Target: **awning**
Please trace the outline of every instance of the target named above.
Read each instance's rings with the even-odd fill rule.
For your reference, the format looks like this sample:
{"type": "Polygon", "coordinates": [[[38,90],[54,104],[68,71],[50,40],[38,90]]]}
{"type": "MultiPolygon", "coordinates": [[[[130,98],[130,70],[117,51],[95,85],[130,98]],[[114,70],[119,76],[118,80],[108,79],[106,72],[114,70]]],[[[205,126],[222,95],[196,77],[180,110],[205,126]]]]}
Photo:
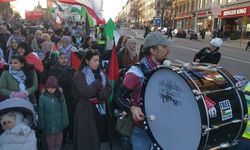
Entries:
{"type": "Polygon", "coordinates": [[[194,16],[192,15],[181,15],[183,16],[178,16],[174,19],[181,19],[190,18],[194,16]]]}

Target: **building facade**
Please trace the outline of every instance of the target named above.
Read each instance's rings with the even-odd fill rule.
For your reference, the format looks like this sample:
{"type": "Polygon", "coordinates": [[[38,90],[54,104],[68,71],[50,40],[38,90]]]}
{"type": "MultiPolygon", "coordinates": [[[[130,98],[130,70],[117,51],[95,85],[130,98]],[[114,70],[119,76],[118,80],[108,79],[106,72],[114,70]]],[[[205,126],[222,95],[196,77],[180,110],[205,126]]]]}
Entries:
{"type": "Polygon", "coordinates": [[[234,37],[239,37],[239,36],[243,30],[246,34],[250,33],[250,0],[128,0],[127,4],[126,4],[118,15],[119,19],[127,22],[127,24],[136,23],[140,26],[149,24],[153,25],[154,18],[158,17],[163,17],[166,22],[163,26],[169,26],[177,28],[188,29],[193,29],[198,32],[204,29],[212,32],[214,29],[222,31],[224,34],[224,31],[232,33],[234,37]],[[163,5],[167,5],[166,7],[162,7],[163,5]]]}

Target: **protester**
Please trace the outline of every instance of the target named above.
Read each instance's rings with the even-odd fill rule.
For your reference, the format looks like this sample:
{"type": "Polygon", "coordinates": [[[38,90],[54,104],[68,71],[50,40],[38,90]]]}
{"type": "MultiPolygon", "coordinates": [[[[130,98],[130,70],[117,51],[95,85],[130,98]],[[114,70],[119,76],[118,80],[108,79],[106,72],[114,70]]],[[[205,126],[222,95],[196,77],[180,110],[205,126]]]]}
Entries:
{"type": "Polygon", "coordinates": [[[34,104],[35,102],[34,93],[38,88],[38,82],[36,73],[33,66],[28,64],[23,56],[15,55],[13,56],[12,56],[10,61],[10,65],[5,67],[5,69],[2,74],[0,78],[0,94],[1,94],[8,98],[16,97],[19,98],[28,99],[34,104]]]}
{"type": "Polygon", "coordinates": [[[43,93],[40,97],[39,99],[38,112],[38,129],[43,130],[41,131],[45,133],[48,146],[48,150],[60,150],[61,148],[63,137],[63,130],[67,127],[69,122],[68,117],[68,113],[66,103],[64,98],[62,89],[59,88],[58,80],[55,76],[51,76],[47,79],[45,87],[46,88],[43,93]]]}
{"type": "Polygon", "coordinates": [[[11,44],[12,39],[15,38],[19,40],[20,42],[24,42],[26,40],[25,37],[24,38],[21,34],[21,32],[19,28],[15,28],[12,35],[8,38],[7,45],[5,46],[9,47],[11,44]]]}
{"type": "Polygon", "coordinates": [[[10,63],[9,62],[11,57],[17,53],[18,43],[19,43],[21,42],[17,39],[19,38],[12,38],[10,46],[7,50],[5,54],[5,58],[6,62],[10,63]]]}
{"type": "Polygon", "coordinates": [[[1,25],[3,26],[0,26],[0,45],[2,45],[2,47],[1,47],[4,53],[8,48],[7,45],[8,38],[9,38],[11,34],[10,33],[5,26],[1,25]]]}
{"type": "Polygon", "coordinates": [[[119,51],[118,56],[119,67],[120,69],[128,67],[133,64],[137,63],[139,60],[139,56],[138,56],[136,48],[137,44],[136,40],[134,39],[128,39],[128,41],[126,43],[126,47],[123,48],[119,51]]]}
{"type": "Polygon", "coordinates": [[[112,128],[110,120],[110,113],[107,101],[107,99],[111,93],[111,87],[106,76],[104,72],[100,70],[99,63],[100,55],[97,50],[90,49],[86,53],[85,60],[83,61],[79,71],[76,72],[73,78],[73,82],[75,95],[77,97],[78,101],[76,108],[75,114],[74,129],[74,150],[80,150],[84,149],[89,150],[99,150],[102,145],[107,145],[107,142],[111,142],[112,128]],[[92,135],[90,137],[85,135],[92,135]]]}
{"type": "Polygon", "coordinates": [[[142,83],[143,85],[143,80],[146,74],[151,71],[159,65],[161,65],[168,55],[170,51],[168,46],[171,45],[171,41],[168,40],[159,33],[150,33],[146,38],[143,44],[144,52],[145,55],[140,62],[140,69],[137,64],[137,66],[132,66],[127,72],[123,81],[123,91],[117,101],[118,105],[127,112],[131,112],[134,122],[134,126],[132,130],[131,139],[132,146],[133,150],[149,150],[152,143],[148,135],[144,129],[142,121],[144,120],[145,116],[140,107],[140,103],[142,103],[142,99],[140,98],[141,88],[142,83]],[[127,102],[128,98],[130,101],[130,103],[127,102]]]}
{"type": "Polygon", "coordinates": [[[34,65],[36,70],[40,73],[42,73],[44,69],[44,67],[41,60],[36,53],[34,53],[32,48],[25,42],[22,42],[18,44],[18,46],[17,53],[22,56],[24,56],[27,62],[27,63],[32,64],[34,65]]]}
{"type": "Polygon", "coordinates": [[[71,58],[71,54],[74,52],[78,52],[77,48],[72,45],[72,42],[71,37],[67,36],[64,36],[61,38],[61,42],[62,46],[63,47],[59,48],[59,52],[62,52],[66,54],[68,62],[68,65],[71,65],[71,60],[72,62],[71,58]]]}
{"type": "Polygon", "coordinates": [[[73,73],[74,71],[71,66],[67,65],[68,59],[67,61],[67,57],[65,53],[61,52],[59,55],[58,61],[51,69],[49,75],[55,75],[53,76],[57,77],[59,86],[62,88],[65,99],[67,105],[67,109],[69,113],[69,127],[64,130],[64,139],[69,138],[67,139],[73,140],[73,125],[75,108],[76,102],[74,96],[72,92],[72,83],[73,73]],[[69,133],[69,136],[66,135],[69,133]]]}

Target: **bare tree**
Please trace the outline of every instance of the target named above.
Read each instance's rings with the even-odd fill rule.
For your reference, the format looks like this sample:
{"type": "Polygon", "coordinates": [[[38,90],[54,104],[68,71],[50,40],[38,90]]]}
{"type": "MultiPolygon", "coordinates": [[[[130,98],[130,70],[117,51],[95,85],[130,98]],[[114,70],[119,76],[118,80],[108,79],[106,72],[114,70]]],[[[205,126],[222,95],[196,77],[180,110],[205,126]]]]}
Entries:
{"type": "Polygon", "coordinates": [[[160,16],[161,18],[161,26],[162,28],[164,24],[163,20],[164,22],[164,16],[166,12],[166,10],[170,8],[171,6],[172,8],[172,4],[173,0],[156,0],[156,5],[155,9],[157,10],[157,16],[160,16]]]}
{"type": "Polygon", "coordinates": [[[138,0],[131,0],[131,6],[130,10],[129,15],[131,18],[131,20],[133,20],[135,24],[133,25],[138,26],[139,26],[139,22],[140,14],[138,0]]]}

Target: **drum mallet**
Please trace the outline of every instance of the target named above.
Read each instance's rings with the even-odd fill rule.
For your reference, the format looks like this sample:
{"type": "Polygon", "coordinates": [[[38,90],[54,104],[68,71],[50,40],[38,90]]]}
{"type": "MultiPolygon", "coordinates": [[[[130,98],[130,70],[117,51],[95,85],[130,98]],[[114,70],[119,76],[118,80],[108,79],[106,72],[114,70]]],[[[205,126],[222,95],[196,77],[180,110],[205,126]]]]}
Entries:
{"type": "Polygon", "coordinates": [[[156,119],[155,115],[148,115],[146,118],[151,121],[154,121],[156,119]]]}

